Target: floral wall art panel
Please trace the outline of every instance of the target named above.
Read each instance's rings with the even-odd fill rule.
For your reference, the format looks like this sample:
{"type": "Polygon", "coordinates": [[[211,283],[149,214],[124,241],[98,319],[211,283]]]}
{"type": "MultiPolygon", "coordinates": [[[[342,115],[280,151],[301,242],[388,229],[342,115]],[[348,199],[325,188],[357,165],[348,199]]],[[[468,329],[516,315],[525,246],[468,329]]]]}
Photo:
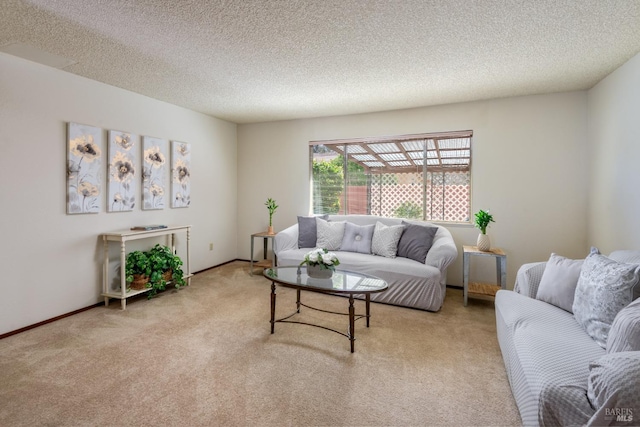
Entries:
{"type": "Polygon", "coordinates": [[[143,142],[142,183],[143,187],[142,198],[142,208],[145,210],[164,209],[165,205],[166,182],[166,178],[168,167],[168,140],[145,136],[143,136],[143,142]]]}
{"type": "Polygon", "coordinates": [[[68,126],[67,165],[67,214],[99,213],[102,207],[101,179],[102,175],[103,130],[96,127],[69,122],[68,126]]]}
{"type": "Polygon", "coordinates": [[[110,130],[108,134],[109,164],[107,212],[115,212],[132,211],[135,205],[137,189],[137,181],[134,180],[137,161],[136,143],[137,135],[124,132],[110,130]]]}
{"type": "Polygon", "coordinates": [[[190,177],[191,145],[187,143],[172,141],[172,196],[171,208],[177,208],[188,207],[190,204],[190,191],[191,193],[190,177]]]}

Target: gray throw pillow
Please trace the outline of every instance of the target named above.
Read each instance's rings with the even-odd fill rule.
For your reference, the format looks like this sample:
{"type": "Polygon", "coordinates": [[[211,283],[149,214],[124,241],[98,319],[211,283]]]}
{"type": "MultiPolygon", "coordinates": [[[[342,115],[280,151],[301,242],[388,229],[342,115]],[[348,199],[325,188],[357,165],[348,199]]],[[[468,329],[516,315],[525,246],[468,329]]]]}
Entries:
{"type": "Polygon", "coordinates": [[[372,239],[375,227],[373,224],[360,226],[349,222],[346,222],[344,234],[340,249],[341,251],[358,252],[358,253],[371,254],[372,239]]]}
{"type": "Polygon", "coordinates": [[[572,308],[576,320],[585,330],[602,348],[606,348],[606,343],[611,325],[617,314],[632,301],[634,288],[638,283],[638,265],[619,263],[600,254],[593,252],[585,259],[577,285],[572,308]]]}
{"type": "Polygon", "coordinates": [[[331,251],[335,251],[339,250],[342,242],[346,222],[342,221],[330,222],[317,217],[316,216],[317,230],[317,239],[316,246],[319,248],[323,248],[331,251]]]}
{"type": "Polygon", "coordinates": [[[397,256],[415,260],[424,264],[426,260],[426,256],[433,243],[434,238],[439,228],[423,225],[414,224],[403,221],[404,229],[398,244],[397,251],[397,256]]]}
{"type": "Polygon", "coordinates": [[[611,353],[627,351],[640,351],[640,299],[637,299],[621,310],[615,318],[610,329],[607,341],[606,353],[611,353]]]}
{"type": "Polygon", "coordinates": [[[404,227],[403,225],[387,226],[378,221],[375,226],[372,241],[372,253],[378,255],[390,258],[395,258],[397,253],[397,246],[402,234],[404,227]]]}
{"type": "Polygon", "coordinates": [[[552,253],[545,267],[538,289],[536,299],[552,304],[569,312],[573,313],[572,309],[575,292],[584,260],[572,260],[552,253]]]}
{"type": "MultiPolygon", "coordinates": [[[[317,240],[317,228],[315,216],[311,216],[307,217],[303,216],[298,216],[298,248],[315,248],[317,240]]],[[[328,215],[327,214],[319,216],[318,217],[328,221],[328,215]]]]}

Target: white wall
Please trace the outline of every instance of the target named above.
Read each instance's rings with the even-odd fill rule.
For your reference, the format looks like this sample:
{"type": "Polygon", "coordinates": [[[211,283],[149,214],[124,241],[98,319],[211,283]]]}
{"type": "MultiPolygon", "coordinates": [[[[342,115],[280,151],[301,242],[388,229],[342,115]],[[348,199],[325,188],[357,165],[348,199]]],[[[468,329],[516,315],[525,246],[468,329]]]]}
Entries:
{"type": "MultiPolygon", "coordinates": [[[[249,259],[250,234],[267,228],[268,214],[263,201],[272,196],[280,205],[273,220],[277,231],[295,222],[296,215],[308,213],[308,141],[315,140],[473,129],[472,210],[490,209],[497,221],[489,230],[493,244],[507,250],[509,287],[513,284],[519,264],[546,259],[551,251],[571,257],[582,257],[592,243],[606,252],[622,247],[638,249],[640,195],[637,191],[640,123],[635,117],[640,109],[640,55],[633,58],[587,93],[579,92],[513,98],[367,114],[255,124],[236,125],[48,67],[0,53],[0,197],[3,279],[0,283],[0,334],[100,302],[101,232],[127,228],[132,224],[157,223],[194,224],[192,270],[196,271],[236,258],[249,259]],[[194,147],[192,208],[89,215],[65,215],[66,125],[68,121],[189,142],[194,147]]],[[[472,226],[449,226],[458,245],[474,244],[477,232],[472,226]]],[[[461,285],[461,258],[449,269],[449,284],[461,285]]],[[[487,275],[493,270],[487,265],[479,266],[479,275],[487,275]]]]}
{"type": "Polygon", "coordinates": [[[588,237],[590,244],[599,247],[602,253],[608,253],[617,249],[640,249],[640,54],[638,54],[599,83],[588,92],[588,118],[590,157],[591,163],[589,181],[589,218],[588,237]]]}
{"type": "MultiPolygon", "coordinates": [[[[280,230],[296,222],[296,216],[309,213],[308,167],[308,142],[314,140],[393,135],[470,129],[474,131],[472,162],[472,210],[490,209],[497,222],[489,228],[492,244],[504,249],[508,256],[508,286],[512,288],[517,268],[523,263],[548,259],[550,253],[555,252],[570,257],[586,256],[587,203],[586,92],[521,97],[357,115],[242,125],[238,126],[238,258],[249,259],[250,234],[266,229],[269,214],[263,204],[268,197],[274,198],[280,206],[274,217],[275,230],[280,230]]],[[[469,225],[449,227],[459,248],[464,244],[475,244],[478,231],[469,225]]],[[[449,270],[448,284],[462,285],[462,265],[461,256],[449,270]]],[[[494,265],[488,266],[478,265],[479,277],[487,281],[486,274],[496,274],[494,265]]]]}
{"type": "Polygon", "coordinates": [[[11,331],[100,302],[102,253],[99,233],[124,229],[136,224],[162,223],[173,224],[192,224],[192,271],[198,271],[236,258],[237,177],[236,125],[117,88],[4,54],[0,54],[0,228],[2,239],[0,294],[0,333],[11,331]],[[192,143],[192,206],[187,209],[166,209],[157,211],[142,211],[139,206],[131,213],[107,213],[105,206],[100,214],[66,215],[66,124],[69,120],[106,129],[112,129],[192,143]],[[209,251],[209,242],[214,242],[214,251],[209,251]]]}

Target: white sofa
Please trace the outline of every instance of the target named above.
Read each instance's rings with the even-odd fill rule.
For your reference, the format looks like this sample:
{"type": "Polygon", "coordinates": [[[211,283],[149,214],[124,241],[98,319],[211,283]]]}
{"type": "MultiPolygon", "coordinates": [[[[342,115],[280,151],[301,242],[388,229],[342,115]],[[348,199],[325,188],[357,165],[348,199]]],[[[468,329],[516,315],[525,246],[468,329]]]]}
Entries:
{"type": "MultiPolygon", "coordinates": [[[[574,313],[540,299],[539,287],[547,262],[524,264],[518,272],[514,291],[500,290],[495,299],[497,334],[512,392],[525,426],[612,425],[638,425],[640,418],[640,317],[640,299],[635,300],[616,314],[604,348],[587,332],[574,313]]],[[[607,258],[626,264],[640,264],[640,251],[615,251],[607,258]]],[[[584,269],[578,268],[579,280],[584,280],[584,269]]],[[[576,311],[575,300],[572,307],[576,311]]]]}
{"type": "MultiPolygon", "coordinates": [[[[446,228],[429,223],[404,220],[410,223],[438,227],[431,247],[426,256],[425,263],[402,257],[391,258],[369,254],[334,250],[340,261],[339,269],[349,270],[373,275],[383,279],[390,285],[387,291],[371,295],[371,300],[379,302],[437,312],[442,306],[445,297],[447,268],[457,257],[457,249],[450,232],[446,228]]],[[[274,246],[278,266],[298,265],[312,248],[298,248],[298,224],[295,224],[275,235],[274,246]]],[[[369,215],[330,215],[329,221],[346,221],[358,225],[368,225],[380,222],[388,226],[401,224],[403,220],[395,218],[388,218],[369,215]]]]}

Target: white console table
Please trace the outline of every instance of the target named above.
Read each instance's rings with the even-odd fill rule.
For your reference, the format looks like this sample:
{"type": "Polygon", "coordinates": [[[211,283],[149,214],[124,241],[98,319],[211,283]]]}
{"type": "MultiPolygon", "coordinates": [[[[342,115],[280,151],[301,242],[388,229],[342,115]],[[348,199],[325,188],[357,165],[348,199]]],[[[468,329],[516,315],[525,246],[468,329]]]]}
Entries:
{"type": "Polygon", "coordinates": [[[131,290],[127,291],[125,267],[126,265],[126,242],[135,240],[166,236],[167,240],[167,245],[175,254],[174,239],[175,233],[182,232],[186,232],[186,258],[184,261],[184,269],[185,279],[190,285],[190,279],[192,275],[190,271],[190,235],[191,225],[184,226],[169,226],[166,228],[159,229],[138,231],[134,230],[127,230],[105,233],[101,234],[103,240],[104,254],[103,279],[103,291],[102,295],[105,300],[105,305],[109,306],[109,298],[120,299],[122,311],[126,309],[126,299],[142,293],[146,293],[150,288],[139,290],[131,290]],[[108,272],[109,268],[109,242],[120,242],[120,292],[115,291],[110,291],[109,286],[108,272]]]}

